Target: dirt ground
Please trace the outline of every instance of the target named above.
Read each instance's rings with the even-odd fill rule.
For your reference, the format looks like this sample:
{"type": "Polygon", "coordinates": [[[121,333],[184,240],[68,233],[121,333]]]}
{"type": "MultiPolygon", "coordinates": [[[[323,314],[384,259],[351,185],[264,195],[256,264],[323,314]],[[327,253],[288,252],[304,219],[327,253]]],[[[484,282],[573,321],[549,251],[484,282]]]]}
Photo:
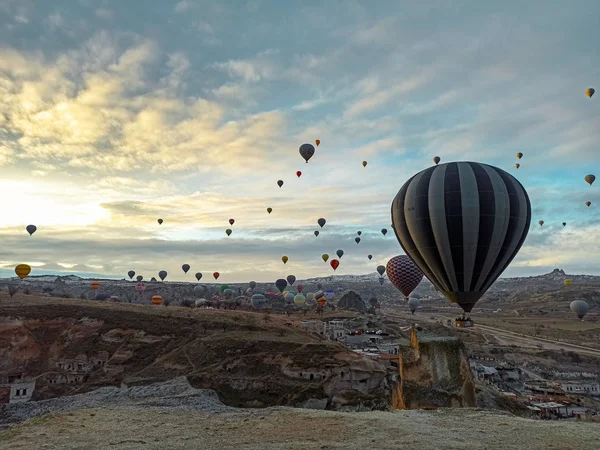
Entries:
{"type": "Polygon", "coordinates": [[[192,449],[299,449],[467,449],[515,449],[542,450],[574,449],[583,450],[600,448],[600,427],[598,423],[565,421],[540,421],[520,418],[485,410],[467,409],[450,409],[435,411],[410,411],[349,413],[278,408],[212,414],[175,408],[114,407],[85,409],[70,413],[50,414],[0,432],[0,448],[5,449],[192,449]]]}

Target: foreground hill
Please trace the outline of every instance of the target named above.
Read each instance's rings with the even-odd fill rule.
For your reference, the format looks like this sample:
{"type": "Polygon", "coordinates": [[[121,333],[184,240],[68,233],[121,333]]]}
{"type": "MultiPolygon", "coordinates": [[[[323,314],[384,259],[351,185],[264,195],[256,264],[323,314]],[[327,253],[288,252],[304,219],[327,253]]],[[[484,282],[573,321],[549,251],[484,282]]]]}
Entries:
{"type": "MultiPolygon", "coordinates": [[[[144,388],[155,392],[128,389],[120,396],[116,392],[104,390],[87,394],[89,401],[63,402],[67,406],[58,412],[39,416],[23,424],[14,426],[0,433],[0,446],[4,449],[58,448],[63,449],[183,449],[193,448],[216,449],[412,449],[524,449],[573,449],[588,450],[600,448],[600,428],[597,423],[565,421],[559,422],[524,419],[493,411],[477,409],[443,409],[435,411],[410,411],[349,413],[295,409],[284,407],[245,410],[223,406],[211,391],[193,389],[180,379],[165,384],[144,388]],[[98,405],[93,403],[94,396],[111,398],[98,405]]],[[[13,406],[23,410],[31,406],[26,404],[13,406]]]]}

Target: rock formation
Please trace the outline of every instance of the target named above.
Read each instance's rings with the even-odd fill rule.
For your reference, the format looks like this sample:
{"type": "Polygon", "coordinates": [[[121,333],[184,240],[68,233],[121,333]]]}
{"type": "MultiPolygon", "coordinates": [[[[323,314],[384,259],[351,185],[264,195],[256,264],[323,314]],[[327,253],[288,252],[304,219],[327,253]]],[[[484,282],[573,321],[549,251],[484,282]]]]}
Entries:
{"type": "Polygon", "coordinates": [[[361,313],[367,313],[367,308],[361,296],[353,291],[349,291],[342,296],[337,303],[337,307],[340,309],[360,312],[361,313]]]}

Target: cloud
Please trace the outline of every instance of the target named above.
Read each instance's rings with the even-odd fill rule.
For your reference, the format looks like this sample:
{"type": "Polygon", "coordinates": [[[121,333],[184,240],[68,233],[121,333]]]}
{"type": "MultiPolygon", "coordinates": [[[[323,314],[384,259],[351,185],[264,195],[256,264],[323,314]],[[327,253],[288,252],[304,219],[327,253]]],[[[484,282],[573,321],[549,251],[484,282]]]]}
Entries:
{"type": "Polygon", "coordinates": [[[178,2],[175,7],[175,12],[178,13],[182,13],[186,11],[190,8],[191,5],[189,1],[185,0],[178,2]]]}
{"type": "Polygon", "coordinates": [[[96,17],[107,20],[112,19],[114,14],[112,10],[100,8],[94,11],[96,17]]]}

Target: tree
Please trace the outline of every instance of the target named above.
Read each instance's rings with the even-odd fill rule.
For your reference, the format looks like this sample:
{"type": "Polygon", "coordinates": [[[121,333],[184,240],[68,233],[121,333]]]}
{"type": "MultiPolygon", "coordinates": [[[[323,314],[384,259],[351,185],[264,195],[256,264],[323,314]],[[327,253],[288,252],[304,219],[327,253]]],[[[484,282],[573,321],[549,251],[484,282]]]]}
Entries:
{"type": "Polygon", "coordinates": [[[18,291],[18,287],[14,285],[9,285],[8,288],[9,296],[12,298],[18,291]]]}

